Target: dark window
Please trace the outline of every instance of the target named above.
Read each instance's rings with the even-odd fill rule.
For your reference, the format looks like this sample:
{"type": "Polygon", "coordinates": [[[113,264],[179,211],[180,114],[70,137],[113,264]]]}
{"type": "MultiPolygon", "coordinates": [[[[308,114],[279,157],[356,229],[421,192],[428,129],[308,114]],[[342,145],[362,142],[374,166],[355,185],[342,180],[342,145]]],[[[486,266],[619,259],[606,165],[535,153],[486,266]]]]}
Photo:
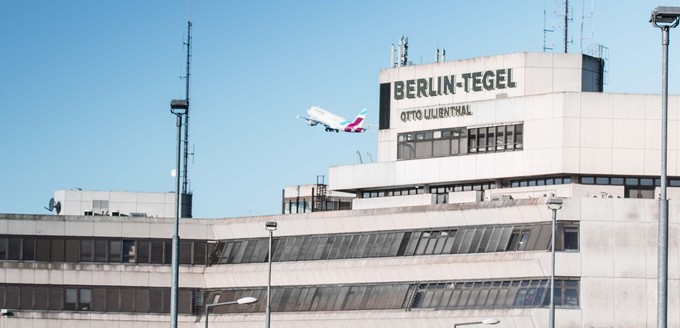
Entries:
{"type": "Polygon", "coordinates": [[[23,238],[22,260],[27,261],[34,261],[35,259],[35,242],[36,242],[35,238],[23,238]]]}
{"type": "Polygon", "coordinates": [[[567,250],[579,250],[579,241],[578,226],[565,226],[563,230],[564,230],[564,249],[567,250]]]}
{"type": "MultiPolygon", "coordinates": [[[[36,241],[35,260],[41,262],[49,262],[50,260],[50,240],[45,238],[38,238],[36,241]]],[[[2,259],[2,256],[0,256],[0,259],[2,259]]],[[[1,239],[0,243],[2,243],[1,239]]]]}
{"type": "Polygon", "coordinates": [[[120,263],[122,260],[122,241],[117,241],[113,240],[115,241],[109,241],[109,262],[116,262],[120,263]]]}
{"type": "Polygon", "coordinates": [[[66,240],[65,247],[65,254],[64,261],[66,262],[70,262],[75,263],[79,261],[80,249],[79,244],[79,240],[75,240],[69,239],[70,240],[66,240]]]}
{"type": "Polygon", "coordinates": [[[0,238],[0,260],[4,260],[7,258],[8,250],[8,239],[6,238],[0,238]]]}
{"type": "Polygon", "coordinates": [[[20,260],[21,258],[21,248],[22,242],[21,238],[9,238],[8,249],[8,259],[11,260],[20,260]]]}

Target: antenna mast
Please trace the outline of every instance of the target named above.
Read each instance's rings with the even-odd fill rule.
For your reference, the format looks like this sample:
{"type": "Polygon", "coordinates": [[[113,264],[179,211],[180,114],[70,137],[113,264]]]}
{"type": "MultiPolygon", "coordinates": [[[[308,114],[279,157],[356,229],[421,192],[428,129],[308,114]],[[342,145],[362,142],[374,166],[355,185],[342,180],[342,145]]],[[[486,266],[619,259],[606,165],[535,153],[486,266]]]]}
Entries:
{"type": "MultiPolygon", "coordinates": [[[[184,194],[188,194],[187,186],[188,182],[188,155],[189,121],[189,107],[187,110],[185,117],[185,136],[184,134],[183,170],[182,174],[183,178],[182,193],[184,194]]],[[[187,41],[185,44],[187,48],[186,67],[186,74],[184,78],[186,79],[186,88],[185,99],[189,105],[190,81],[190,70],[191,48],[191,31],[192,23],[188,19],[187,24],[188,28],[187,41]]]]}
{"type": "Polygon", "coordinates": [[[569,5],[569,0],[565,0],[565,5],[564,24],[564,53],[568,53],[568,27],[569,13],[568,9],[569,5]]]}

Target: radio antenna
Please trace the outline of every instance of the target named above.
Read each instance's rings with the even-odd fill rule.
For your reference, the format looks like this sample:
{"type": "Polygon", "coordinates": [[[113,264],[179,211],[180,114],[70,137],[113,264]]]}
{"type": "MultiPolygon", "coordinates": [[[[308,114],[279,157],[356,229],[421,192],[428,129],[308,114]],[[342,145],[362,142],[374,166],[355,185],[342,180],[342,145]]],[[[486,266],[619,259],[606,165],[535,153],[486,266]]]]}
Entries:
{"type": "MultiPolygon", "coordinates": [[[[189,152],[188,154],[189,134],[189,115],[190,111],[188,106],[185,117],[185,127],[183,160],[183,170],[182,174],[183,178],[182,191],[183,194],[188,194],[187,185],[188,187],[188,160],[189,152]]],[[[184,76],[186,84],[185,99],[189,107],[190,93],[190,73],[191,51],[191,32],[192,24],[189,18],[187,24],[188,31],[187,38],[187,42],[185,43],[187,51],[186,56],[186,75],[184,76]]]]}

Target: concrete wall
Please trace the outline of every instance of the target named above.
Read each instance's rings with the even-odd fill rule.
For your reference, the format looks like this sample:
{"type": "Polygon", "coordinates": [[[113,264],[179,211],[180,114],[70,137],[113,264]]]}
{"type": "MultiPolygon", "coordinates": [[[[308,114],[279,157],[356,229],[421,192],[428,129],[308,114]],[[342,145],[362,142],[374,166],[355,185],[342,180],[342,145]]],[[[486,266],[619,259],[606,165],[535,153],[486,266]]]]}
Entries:
{"type": "MultiPolygon", "coordinates": [[[[651,327],[655,326],[656,282],[656,226],[657,204],[656,200],[583,197],[565,199],[564,207],[558,213],[558,220],[580,221],[580,252],[557,252],[556,276],[580,277],[580,309],[558,309],[558,327],[651,327]]],[[[275,236],[281,236],[464,226],[486,224],[506,224],[550,221],[551,215],[542,198],[477,203],[437,205],[261,217],[208,220],[183,220],[181,230],[186,238],[225,239],[267,237],[263,222],[275,220],[280,224],[275,236]]],[[[495,253],[273,263],[273,284],[278,286],[378,282],[531,278],[550,276],[550,253],[543,251],[495,253]]],[[[498,327],[547,327],[547,309],[513,309],[509,310],[477,310],[443,311],[436,310],[319,312],[315,313],[273,313],[272,320],[282,327],[432,327],[449,327],[452,323],[497,316],[502,322],[498,327]]],[[[0,272],[3,283],[33,283],[160,286],[169,282],[168,267],[80,264],[54,266],[5,261],[0,272]]],[[[70,217],[1,215],[0,229],[10,234],[42,235],[116,236],[120,235],[169,237],[170,219],[149,219],[129,222],[130,218],[109,218],[100,222],[93,218],[70,217]]],[[[180,286],[216,288],[266,286],[267,264],[261,263],[204,267],[182,267],[180,286]]],[[[24,312],[6,322],[32,324],[36,327],[120,327],[121,321],[132,327],[157,327],[163,316],[85,313],[42,313],[24,312]]],[[[669,309],[680,307],[680,264],[678,217],[679,203],[673,200],[670,207],[669,309]]],[[[263,314],[244,315],[215,315],[215,326],[255,327],[262,324],[263,314]]],[[[201,327],[203,319],[183,316],[183,327],[201,327]]],[[[670,310],[669,327],[680,326],[680,313],[670,310]]]]}
{"type": "MultiPolygon", "coordinates": [[[[478,102],[471,104],[474,115],[398,125],[380,135],[389,138],[380,142],[381,161],[377,163],[329,167],[329,188],[336,190],[348,190],[394,186],[467,181],[569,173],[580,174],[625,175],[660,175],[660,95],[648,95],[587,93],[562,93],[478,102]],[[519,151],[477,154],[413,160],[397,160],[397,134],[401,132],[426,130],[450,127],[505,123],[524,122],[524,149],[519,151]]],[[[680,111],[680,97],[669,98],[669,133],[668,175],[680,176],[680,164],[678,148],[680,144],[680,134],[677,134],[680,111]]]]}
{"type": "Polygon", "coordinates": [[[118,212],[125,215],[130,215],[130,213],[143,213],[147,216],[152,217],[174,217],[175,193],[134,192],[100,191],[92,191],[74,189],[70,190],[61,190],[55,191],[54,201],[61,203],[61,211],[58,215],[73,215],[78,216],[83,215],[87,211],[93,211],[93,201],[100,200],[108,201],[108,207],[104,213],[95,210],[96,214],[101,214],[110,215],[114,212],[118,212]]]}

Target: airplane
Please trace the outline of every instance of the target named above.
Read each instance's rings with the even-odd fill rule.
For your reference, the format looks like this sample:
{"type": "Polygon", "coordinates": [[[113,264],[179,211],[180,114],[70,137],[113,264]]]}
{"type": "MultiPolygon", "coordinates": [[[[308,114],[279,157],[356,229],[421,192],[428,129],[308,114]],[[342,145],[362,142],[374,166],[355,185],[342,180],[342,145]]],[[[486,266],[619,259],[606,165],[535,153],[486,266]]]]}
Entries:
{"type": "Polygon", "coordinates": [[[357,116],[354,121],[351,122],[324,109],[316,106],[313,106],[307,110],[308,117],[302,117],[298,116],[298,118],[303,118],[309,126],[315,126],[318,124],[324,125],[326,132],[341,132],[360,133],[366,131],[362,126],[364,122],[367,110],[368,109],[363,109],[357,116]]]}

